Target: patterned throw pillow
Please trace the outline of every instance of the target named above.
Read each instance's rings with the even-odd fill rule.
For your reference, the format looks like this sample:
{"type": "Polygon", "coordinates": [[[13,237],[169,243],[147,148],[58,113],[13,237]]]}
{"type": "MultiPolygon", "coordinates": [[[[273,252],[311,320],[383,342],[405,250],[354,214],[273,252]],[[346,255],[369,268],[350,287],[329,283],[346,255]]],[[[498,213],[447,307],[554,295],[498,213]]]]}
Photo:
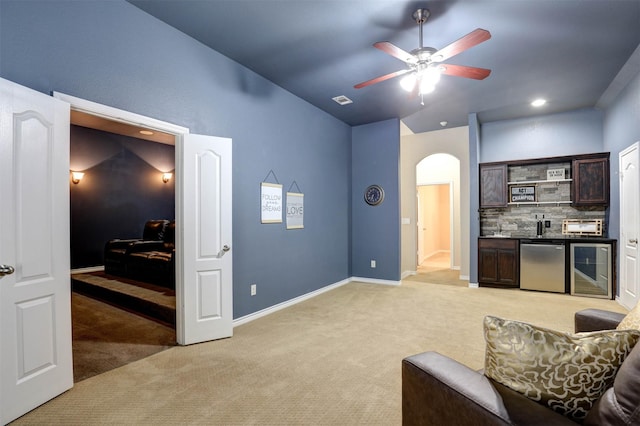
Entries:
{"type": "Polygon", "coordinates": [[[640,303],[638,303],[623,319],[616,328],[618,330],[640,330],[640,303]]]}
{"type": "Polygon", "coordinates": [[[484,330],[486,343],[485,375],[490,378],[576,421],[582,421],[594,403],[611,385],[620,366],[640,338],[640,331],[616,330],[571,334],[558,332],[521,322],[486,316],[484,322],[484,330]]]}

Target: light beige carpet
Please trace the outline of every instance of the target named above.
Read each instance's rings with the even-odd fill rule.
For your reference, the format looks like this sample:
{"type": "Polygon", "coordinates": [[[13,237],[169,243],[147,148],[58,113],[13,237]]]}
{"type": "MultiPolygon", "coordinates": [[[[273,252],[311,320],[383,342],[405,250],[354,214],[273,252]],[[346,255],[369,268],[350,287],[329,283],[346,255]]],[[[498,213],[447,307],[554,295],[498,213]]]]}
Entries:
{"type": "Polygon", "coordinates": [[[588,306],[625,312],[615,301],[556,294],[482,288],[478,289],[404,281],[400,287],[358,283],[352,283],[236,328],[233,338],[186,347],[175,347],[79,383],[71,390],[19,419],[15,424],[50,425],[92,425],[107,424],[132,425],[399,425],[401,421],[401,361],[403,357],[424,351],[434,350],[450,356],[476,369],[483,367],[484,349],[482,318],[488,314],[526,321],[563,331],[573,331],[573,313],[588,306]]]}
{"type": "Polygon", "coordinates": [[[406,277],[405,280],[432,284],[442,284],[459,286],[464,287],[468,287],[468,280],[462,280],[459,278],[460,274],[460,270],[444,269],[434,269],[418,273],[417,274],[406,277]]]}

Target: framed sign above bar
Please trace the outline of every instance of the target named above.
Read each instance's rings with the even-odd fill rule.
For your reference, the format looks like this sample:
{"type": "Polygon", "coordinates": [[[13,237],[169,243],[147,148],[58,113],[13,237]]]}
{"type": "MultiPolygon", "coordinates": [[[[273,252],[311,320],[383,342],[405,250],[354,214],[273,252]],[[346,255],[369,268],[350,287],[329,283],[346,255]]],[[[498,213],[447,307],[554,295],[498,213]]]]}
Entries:
{"type": "Polygon", "coordinates": [[[536,186],[512,186],[511,189],[510,199],[512,203],[523,202],[536,202],[536,186]]]}

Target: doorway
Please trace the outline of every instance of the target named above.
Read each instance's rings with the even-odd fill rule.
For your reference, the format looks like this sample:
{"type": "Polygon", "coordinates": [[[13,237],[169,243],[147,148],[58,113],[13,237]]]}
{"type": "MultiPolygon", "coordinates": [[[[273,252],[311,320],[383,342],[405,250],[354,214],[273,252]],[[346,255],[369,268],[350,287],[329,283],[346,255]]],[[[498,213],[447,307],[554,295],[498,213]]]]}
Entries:
{"type": "Polygon", "coordinates": [[[417,234],[415,251],[416,255],[416,271],[419,275],[433,269],[445,271],[458,278],[460,268],[461,246],[460,238],[461,234],[460,207],[460,163],[459,159],[450,154],[436,153],[423,158],[416,166],[416,218],[417,234]]]}
{"type": "Polygon", "coordinates": [[[418,272],[422,273],[436,269],[451,269],[451,251],[453,235],[452,228],[452,215],[453,187],[452,182],[446,183],[435,183],[424,185],[418,185],[417,190],[418,198],[417,202],[418,212],[417,220],[418,238],[417,262],[418,272]]]}
{"type": "Polygon", "coordinates": [[[176,321],[175,272],[167,274],[172,268],[167,266],[173,259],[174,233],[168,230],[169,221],[175,221],[175,136],[72,110],[70,136],[70,170],[83,172],[82,180],[70,182],[71,301],[73,369],[75,383],[167,349],[176,344],[176,321]],[[146,221],[162,219],[165,226],[152,236],[145,227],[146,221]],[[123,256],[139,259],[133,270],[125,270],[123,256]],[[150,269],[146,265],[151,255],[156,256],[150,269]],[[105,269],[107,253],[109,252],[109,268],[105,269]]]}
{"type": "Polygon", "coordinates": [[[175,142],[175,222],[180,225],[175,227],[176,340],[179,345],[187,345],[233,336],[233,256],[232,143],[232,139],[205,135],[191,134],[187,128],[60,93],[54,92],[53,96],[69,104],[72,111],[86,112],[90,115],[172,135],[175,142]]]}

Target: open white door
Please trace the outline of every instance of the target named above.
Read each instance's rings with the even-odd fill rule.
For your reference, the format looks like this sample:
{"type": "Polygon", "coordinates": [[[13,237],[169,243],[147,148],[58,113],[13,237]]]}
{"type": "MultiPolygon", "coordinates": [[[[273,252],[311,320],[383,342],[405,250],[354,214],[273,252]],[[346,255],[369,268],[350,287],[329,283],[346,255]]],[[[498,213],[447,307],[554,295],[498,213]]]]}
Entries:
{"type": "Polygon", "coordinates": [[[638,303],[640,296],[640,263],[638,259],[639,249],[638,242],[640,227],[639,223],[640,211],[640,177],[639,173],[640,149],[640,141],[636,143],[619,153],[620,197],[620,277],[619,282],[620,286],[619,302],[630,310],[638,303]]]}
{"type": "Polygon", "coordinates": [[[0,78],[0,195],[0,265],[3,265],[0,280],[0,423],[6,424],[73,386],[69,259],[69,104],[0,78]]]}
{"type": "Polygon", "coordinates": [[[187,134],[177,140],[176,151],[176,175],[177,206],[176,254],[177,304],[182,307],[182,314],[177,317],[177,339],[179,344],[190,344],[233,336],[232,278],[232,148],[231,139],[187,134]]]}

